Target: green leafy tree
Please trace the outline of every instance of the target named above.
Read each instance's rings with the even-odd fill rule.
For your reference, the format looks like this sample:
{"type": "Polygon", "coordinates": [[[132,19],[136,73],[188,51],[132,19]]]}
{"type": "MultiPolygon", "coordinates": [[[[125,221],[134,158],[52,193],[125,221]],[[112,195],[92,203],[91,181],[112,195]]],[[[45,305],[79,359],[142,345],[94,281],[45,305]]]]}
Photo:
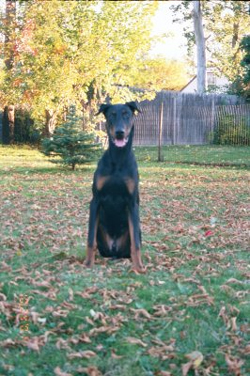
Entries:
{"type": "Polygon", "coordinates": [[[244,52],[244,55],[241,62],[241,67],[242,65],[243,69],[242,75],[238,80],[241,90],[240,90],[243,95],[249,100],[250,100],[250,35],[246,35],[242,40],[241,43],[241,47],[244,52]]]}
{"type": "Polygon", "coordinates": [[[91,133],[82,130],[82,122],[80,118],[75,115],[75,108],[71,105],[66,121],[56,128],[56,130],[52,137],[44,139],[42,143],[42,151],[45,155],[51,157],[50,161],[54,163],[60,163],[70,165],[73,171],[77,164],[84,164],[96,159],[101,149],[101,145],[95,142],[95,136],[91,133]]]}
{"type": "MultiPolygon", "coordinates": [[[[216,68],[219,74],[224,74],[232,83],[241,70],[240,62],[242,58],[242,52],[240,46],[240,42],[243,36],[250,33],[250,28],[248,8],[248,2],[244,1],[224,0],[213,0],[209,1],[201,1],[204,32],[206,41],[207,62],[207,66],[211,66],[216,68]]],[[[193,61],[193,49],[195,41],[192,20],[192,8],[193,0],[178,1],[172,8],[174,12],[176,21],[182,22],[184,35],[186,36],[188,43],[190,57],[193,61]]]]}

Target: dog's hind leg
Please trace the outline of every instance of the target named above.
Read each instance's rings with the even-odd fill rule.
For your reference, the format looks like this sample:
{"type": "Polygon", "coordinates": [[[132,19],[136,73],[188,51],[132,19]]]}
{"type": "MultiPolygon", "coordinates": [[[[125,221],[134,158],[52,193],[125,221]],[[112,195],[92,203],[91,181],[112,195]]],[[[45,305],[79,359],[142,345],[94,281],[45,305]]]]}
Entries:
{"type": "Polygon", "coordinates": [[[139,221],[139,211],[137,203],[129,212],[129,216],[128,220],[129,224],[129,230],[131,245],[132,272],[133,271],[141,273],[145,272],[145,268],[143,266],[141,258],[141,253],[140,249],[141,243],[141,239],[139,221]]]}
{"type": "Polygon", "coordinates": [[[90,206],[89,226],[88,239],[87,253],[85,262],[85,266],[91,268],[94,264],[96,251],[97,249],[97,229],[99,220],[98,209],[98,204],[95,199],[92,199],[90,206]]]}

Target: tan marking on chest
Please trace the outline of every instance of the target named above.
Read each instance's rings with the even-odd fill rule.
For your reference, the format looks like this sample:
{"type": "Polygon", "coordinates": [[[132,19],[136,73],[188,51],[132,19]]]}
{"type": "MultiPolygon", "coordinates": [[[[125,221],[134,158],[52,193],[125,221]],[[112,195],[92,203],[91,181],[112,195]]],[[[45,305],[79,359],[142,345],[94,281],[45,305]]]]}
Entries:
{"type": "Polygon", "coordinates": [[[110,179],[110,176],[99,176],[98,178],[97,176],[96,184],[97,190],[101,190],[106,182],[110,179]]]}
{"type": "Polygon", "coordinates": [[[135,181],[133,179],[129,178],[128,177],[125,181],[125,183],[127,187],[129,193],[132,194],[133,194],[133,193],[135,189],[135,181]]]}

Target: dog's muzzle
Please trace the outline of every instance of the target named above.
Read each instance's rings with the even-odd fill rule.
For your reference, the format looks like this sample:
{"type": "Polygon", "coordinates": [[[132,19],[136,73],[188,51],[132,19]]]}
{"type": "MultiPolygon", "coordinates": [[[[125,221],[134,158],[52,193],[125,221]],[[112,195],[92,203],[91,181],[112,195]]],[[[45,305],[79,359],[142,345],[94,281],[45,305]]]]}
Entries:
{"type": "Polygon", "coordinates": [[[122,147],[126,146],[126,145],[128,141],[128,137],[126,138],[124,134],[124,131],[116,131],[115,138],[114,137],[113,141],[116,147],[122,148],[122,147]]]}
{"type": "Polygon", "coordinates": [[[113,141],[116,147],[122,148],[122,147],[126,146],[127,142],[128,142],[128,138],[124,138],[120,139],[117,138],[113,139],[113,141]]]}

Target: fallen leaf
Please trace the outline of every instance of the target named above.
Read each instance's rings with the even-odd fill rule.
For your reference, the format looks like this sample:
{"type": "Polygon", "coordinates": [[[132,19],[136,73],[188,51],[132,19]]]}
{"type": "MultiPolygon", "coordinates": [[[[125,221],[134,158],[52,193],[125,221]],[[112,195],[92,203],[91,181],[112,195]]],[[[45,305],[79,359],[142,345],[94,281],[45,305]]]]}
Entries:
{"type": "Polygon", "coordinates": [[[147,347],[147,344],[146,344],[142,341],[139,339],[132,337],[128,337],[127,336],[126,341],[131,344],[135,344],[139,345],[143,347],[147,347]]]}
{"type": "Polygon", "coordinates": [[[140,316],[144,316],[146,318],[151,319],[151,315],[149,314],[147,310],[143,309],[136,309],[130,308],[130,311],[135,313],[135,319],[136,319],[140,316]]]}
{"type": "Polygon", "coordinates": [[[58,376],[74,376],[70,373],[67,373],[62,371],[60,368],[61,367],[56,367],[54,370],[55,375],[58,376]]]}
{"type": "Polygon", "coordinates": [[[95,335],[101,333],[105,333],[105,332],[109,334],[111,334],[115,332],[120,329],[118,326],[101,326],[103,327],[95,328],[91,329],[89,333],[90,336],[95,335]]]}
{"type": "Polygon", "coordinates": [[[148,354],[151,356],[156,357],[160,357],[164,358],[167,352],[172,352],[174,351],[174,347],[171,345],[163,345],[165,346],[156,347],[152,347],[148,350],[148,354]]]}
{"type": "Polygon", "coordinates": [[[186,376],[191,368],[192,368],[195,370],[197,370],[202,362],[204,358],[202,353],[198,351],[194,351],[190,353],[184,356],[190,360],[190,361],[182,366],[182,376],[186,376]]]}
{"type": "Polygon", "coordinates": [[[237,331],[238,330],[236,322],[237,318],[238,317],[232,317],[231,320],[231,330],[233,331],[237,331]]]}
{"type": "Polygon", "coordinates": [[[198,351],[195,351],[191,352],[192,353],[186,355],[187,358],[193,362],[193,368],[196,369],[199,367],[202,362],[204,358],[202,353],[198,351]]]}
{"type": "Polygon", "coordinates": [[[229,371],[233,373],[236,376],[242,376],[241,369],[240,369],[244,363],[244,360],[239,359],[231,357],[227,354],[225,356],[225,360],[228,366],[229,371]]]}
{"type": "Polygon", "coordinates": [[[94,366],[91,366],[87,367],[79,367],[77,368],[77,372],[82,374],[86,373],[89,376],[102,376],[102,373],[94,366]]]}
{"type": "Polygon", "coordinates": [[[6,301],[7,299],[6,295],[2,293],[0,293],[0,300],[2,300],[6,301]]]}
{"type": "Polygon", "coordinates": [[[70,359],[80,358],[84,358],[89,359],[96,356],[96,353],[92,351],[88,350],[84,351],[76,352],[68,354],[67,353],[67,357],[70,359]]]}
{"type": "Polygon", "coordinates": [[[91,343],[91,339],[89,337],[86,333],[82,333],[79,337],[79,341],[85,343],[91,343]]]}
{"type": "Polygon", "coordinates": [[[59,338],[56,343],[56,348],[60,350],[62,349],[66,349],[70,350],[70,348],[66,339],[65,341],[63,338],[59,338]]]}
{"type": "Polygon", "coordinates": [[[69,297],[69,301],[73,301],[74,299],[74,293],[72,289],[70,288],[68,289],[69,297]]]}
{"type": "Polygon", "coordinates": [[[32,337],[34,338],[30,338],[26,341],[25,342],[26,346],[30,349],[35,351],[39,351],[40,349],[39,345],[39,341],[38,337],[32,337]]]}
{"type": "Polygon", "coordinates": [[[6,339],[6,340],[0,342],[0,346],[3,347],[10,347],[16,345],[16,342],[9,338],[10,339],[6,339]]]}
{"type": "Polygon", "coordinates": [[[111,357],[114,359],[120,359],[124,357],[122,356],[120,356],[115,353],[115,350],[112,349],[111,352],[111,357]]]}
{"type": "Polygon", "coordinates": [[[192,361],[191,361],[183,365],[182,366],[182,376],[187,376],[187,375],[189,371],[192,367],[192,361]]]}

